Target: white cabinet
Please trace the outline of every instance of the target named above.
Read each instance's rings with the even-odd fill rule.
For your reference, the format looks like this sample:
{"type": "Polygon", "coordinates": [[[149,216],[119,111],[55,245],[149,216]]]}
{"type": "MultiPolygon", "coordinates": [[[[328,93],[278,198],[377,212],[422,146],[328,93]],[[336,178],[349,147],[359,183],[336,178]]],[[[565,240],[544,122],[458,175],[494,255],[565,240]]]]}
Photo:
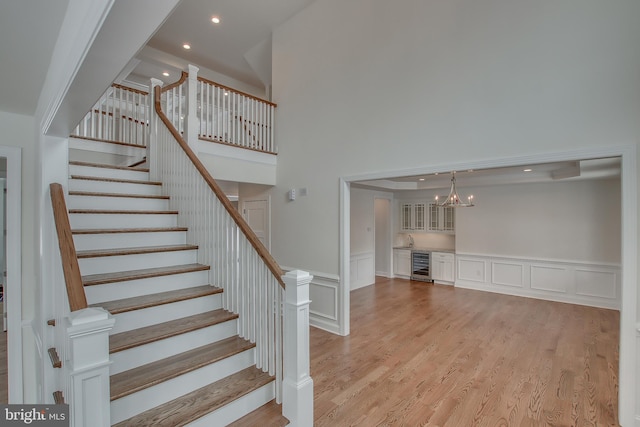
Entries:
{"type": "Polygon", "coordinates": [[[455,224],[454,207],[443,207],[431,202],[429,205],[429,214],[428,231],[441,231],[454,233],[455,229],[455,224]]]}
{"type": "Polygon", "coordinates": [[[434,282],[454,283],[455,279],[455,256],[453,253],[437,252],[431,252],[432,278],[434,282]]]}
{"type": "Polygon", "coordinates": [[[425,231],[426,203],[401,203],[400,221],[401,221],[400,225],[401,231],[425,231]]]}
{"type": "Polygon", "coordinates": [[[399,277],[406,278],[410,278],[411,274],[411,249],[394,249],[394,276],[399,277]]]}

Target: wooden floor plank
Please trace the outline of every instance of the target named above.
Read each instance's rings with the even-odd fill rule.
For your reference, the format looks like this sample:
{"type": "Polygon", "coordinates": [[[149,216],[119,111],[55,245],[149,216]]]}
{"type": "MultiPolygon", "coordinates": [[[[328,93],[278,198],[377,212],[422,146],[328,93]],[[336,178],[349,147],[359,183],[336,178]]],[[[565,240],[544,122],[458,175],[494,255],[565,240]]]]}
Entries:
{"type": "Polygon", "coordinates": [[[314,426],[425,425],[452,426],[543,426],[618,425],[617,404],[619,325],[619,311],[495,294],[400,279],[378,279],[376,284],[351,292],[351,334],[345,338],[311,327],[311,373],[314,380],[314,426]]]}

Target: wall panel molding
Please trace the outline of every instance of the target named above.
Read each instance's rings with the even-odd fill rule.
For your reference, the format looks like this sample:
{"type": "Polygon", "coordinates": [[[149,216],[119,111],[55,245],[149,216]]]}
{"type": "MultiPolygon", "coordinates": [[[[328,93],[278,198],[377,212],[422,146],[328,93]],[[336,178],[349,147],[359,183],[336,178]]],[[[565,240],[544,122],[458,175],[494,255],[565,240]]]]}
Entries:
{"type": "Polygon", "coordinates": [[[457,253],[456,258],[456,279],[455,286],[459,287],[519,296],[619,310],[621,306],[621,265],[591,263],[520,258],[457,253]]]}

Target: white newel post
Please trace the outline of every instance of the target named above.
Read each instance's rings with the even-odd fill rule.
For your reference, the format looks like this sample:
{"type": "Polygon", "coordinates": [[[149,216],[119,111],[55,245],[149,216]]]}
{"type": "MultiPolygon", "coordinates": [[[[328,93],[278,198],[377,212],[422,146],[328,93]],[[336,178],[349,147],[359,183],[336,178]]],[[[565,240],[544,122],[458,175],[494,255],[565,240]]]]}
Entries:
{"type": "Polygon", "coordinates": [[[310,375],[310,349],[309,326],[309,285],[313,277],[307,272],[295,270],[287,273],[282,277],[286,285],[285,296],[284,321],[284,339],[283,362],[284,368],[283,391],[283,415],[289,419],[291,427],[300,427],[313,426],[313,381],[310,375]]]}
{"type": "Polygon", "coordinates": [[[113,328],[115,320],[107,311],[101,308],[87,308],[82,310],[71,312],[68,318],[67,333],[69,341],[69,359],[66,364],[70,380],[70,397],[66,399],[70,406],[71,427],[106,427],[110,426],[109,339],[109,331],[113,328]]]}
{"type": "Polygon", "coordinates": [[[151,78],[150,83],[149,100],[150,104],[149,125],[149,133],[146,156],[149,172],[150,180],[155,181],[159,181],[157,162],[157,140],[159,119],[155,111],[155,92],[154,88],[159,85],[162,89],[163,83],[160,79],[151,78]]]}
{"type": "Polygon", "coordinates": [[[187,111],[185,116],[184,133],[185,133],[184,138],[188,144],[195,153],[198,153],[198,147],[199,141],[198,137],[200,124],[197,114],[197,79],[199,68],[193,65],[188,65],[188,74],[186,96],[185,104],[187,111]]]}

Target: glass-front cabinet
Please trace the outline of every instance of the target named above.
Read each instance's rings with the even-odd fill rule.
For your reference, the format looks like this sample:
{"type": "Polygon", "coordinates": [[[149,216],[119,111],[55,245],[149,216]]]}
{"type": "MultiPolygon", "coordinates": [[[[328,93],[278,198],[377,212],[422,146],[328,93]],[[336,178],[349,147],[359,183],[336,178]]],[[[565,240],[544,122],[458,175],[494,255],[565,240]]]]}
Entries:
{"type": "Polygon", "coordinates": [[[425,203],[401,203],[401,231],[425,231],[426,205],[425,203]]]}
{"type": "Polygon", "coordinates": [[[440,206],[435,203],[429,203],[429,218],[428,229],[429,231],[450,232],[455,232],[455,222],[454,207],[444,207],[440,206]]]}

